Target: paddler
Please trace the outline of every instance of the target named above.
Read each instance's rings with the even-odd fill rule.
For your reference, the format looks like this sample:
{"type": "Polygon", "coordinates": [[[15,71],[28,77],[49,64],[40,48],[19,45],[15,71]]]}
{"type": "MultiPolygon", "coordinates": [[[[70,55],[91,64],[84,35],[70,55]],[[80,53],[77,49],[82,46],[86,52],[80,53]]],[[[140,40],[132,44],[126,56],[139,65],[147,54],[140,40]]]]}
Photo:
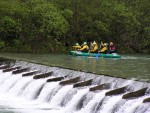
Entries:
{"type": "Polygon", "coordinates": [[[102,49],[98,52],[101,53],[105,53],[106,54],[108,49],[107,46],[109,44],[105,43],[101,43],[102,49]]]}
{"type": "Polygon", "coordinates": [[[113,42],[111,42],[110,41],[109,46],[108,52],[111,53],[115,53],[116,52],[116,48],[113,42]]]}
{"type": "Polygon", "coordinates": [[[84,52],[88,52],[89,50],[89,48],[86,42],[85,41],[82,45],[82,48],[77,50],[80,50],[78,51],[84,52]]]}
{"type": "Polygon", "coordinates": [[[98,53],[98,46],[96,42],[94,40],[93,44],[93,48],[88,52],[93,53],[98,53]]]}
{"type": "Polygon", "coordinates": [[[79,43],[76,43],[74,47],[73,45],[73,49],[76,50],[81,49],[81,45],[80,47],[79,43]]]}

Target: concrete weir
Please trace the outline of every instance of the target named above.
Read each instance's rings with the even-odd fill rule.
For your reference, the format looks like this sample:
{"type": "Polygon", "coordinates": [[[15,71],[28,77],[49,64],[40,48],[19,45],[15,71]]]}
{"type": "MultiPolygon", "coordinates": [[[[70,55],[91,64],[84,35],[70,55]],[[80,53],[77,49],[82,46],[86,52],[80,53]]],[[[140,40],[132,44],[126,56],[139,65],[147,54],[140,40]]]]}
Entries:
{"type": "Polygon", "coordinates": [[[13,67],[4,69],[3,72],[9,72],[14,70],[19,69],[22,67],[20,66],[16,66],[18,67],[13,67]]]}
{"type": "Polygon", "coordinates": [[[136,98],[137,97],[144,96],[147,89],[147,87],[145,88],[143,88],[139,90],[132,92],[128,93],[122,96],[124,97],[121,98],[125,99],[136,98]]]}
{"type": "Polygon", "coordinates": [[[66,76],[62,77],[58,77],[52,78],[47,80],[47,82],[54,82],[63,80],[65,77],[66,76]]]}
{"type": "Polygon", "coordinates": [[[145,103],[150,102],[150,97],[145,99],[144,98],[143,103],[145,103]]]}
{"type": "Polygon", "coordinates": [[[12,72],[12,74],[17,74],[22,73],[30,70],[28,69],[30,68],[22,68],[24,69],[19,69],[12,72]]]}
{"type": "MultiPolygon", "coordinates": [[[[53,106],[57,109],[58,107],[61,112],[61,108],[62,109],[62,113],[70,112],[91,113],[116,113],[116,109],[118,113],[128,113],[129,110],[135,113],[140,113],[142,108],[143,109],[142,113],[143,113],[147,110],[150,100],[150,83],[146,82],[143,82],[135,80],[128,80],[128,79],[103,75],[98,75],[94,73],[73,70],[71,69],[65,69],[61,67],[57,67],[47,66],[22,61],[18,61],[13,64],[9,65],[1,65],[2,70],[0,72],[1,73],[0,78],[0,86],[1,92],[7,93],[11,95],[11,98],[14,94],[15,96],[19,95],[19,99],[23,97],[23,98],[29,100],[35,100],[34,109],[38,104],[38,110],[40,106],[40,111],[43,112],[43,107],[45,111],[46,107],[47,112],[51,112],[51,110],[47,109],[47,105],[53,106]],[[42,109],[40,105],[44,103],[44,104],[42,109]],[[10,66],[7,69],[6,66],[10,66]],[[141,106],[141,101],[143,103],[141,106]],[[130,108],[128,111],[128,106],[130,108]],[[15,75],[12,74],[19,74],[15,75]],[[4,73],[9,72],[10,73],[4,73]]],[[[16,96],[15,98],[15,105],[16,103],[16,96]]],[[[20,99],[19,100],[20,105],[20,99]]],[[[150,112],[145,112],[148,113],[150,112]]]]}
{"type": "Polygon", "coordinates": [[[52,72],[42,73],[44,74],[39,74],[34,76],[33,79],[37,79],[46,78],[50,76],[52,76],[53,72],[51,71],[52,72]]]}
{"type": "Polygon", "coordinates": [[[107,96],[116,95],[120,94],[125,93],[125,91],[127,87],[128,86],[124,86],[124,87],[119,88],[109,91],[104,94],[107,96]]]}
{"type": "Polygon", "coordinates": [[[24,77],[29,76],[32,76],[38,73],[38,71],[32,71],[34,72],[29,72],[21,75],[24,77]]]}
{"type": "Polygon", "coordinates": [[[110,83],[103,83],[105,84],[98,85],[90,88],[89,91],[93,91],[100,90],[109,89],[110,87],[110,83]]]}
{"type": "Polygon", "coordinates": [[[80,79],[80,77],[76,77],[74,78],[62,81],[58,84],[62,85],[66,85],[68,84],[77,83],[80,79]]]}
{"type": "Polygon", "coordinates": [[[89,80],[77,83],[73,85],[73,88],[86,86],[92,85],[92,80],[93,79],[89,80]]]}
{"type": "Polygon", "coordinates": [[[2,65],[1,67],[0,65],[0,69],[6,69],[10,67],[10,65],[2,65]]]}

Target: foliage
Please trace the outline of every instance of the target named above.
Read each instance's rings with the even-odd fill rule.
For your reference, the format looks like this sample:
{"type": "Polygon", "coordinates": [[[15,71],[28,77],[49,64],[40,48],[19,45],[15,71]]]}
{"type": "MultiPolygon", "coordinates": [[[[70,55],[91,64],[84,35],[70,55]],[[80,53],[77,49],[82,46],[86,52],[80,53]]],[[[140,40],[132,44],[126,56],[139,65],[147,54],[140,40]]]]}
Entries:
{"type": "Polygon", "coordinates": [[[7,50],[21,52],[21,47],[28,45],[28,47],[31,47],[32,51],[35,52],[49,52],[52,47],[54,52],[55,50],[55,46],[58,43],[52,40],[59,39],[61,39],[61,36],[67,31],[68,27],[68,23],[65,19],[61,12],[54,6],[46,1],[42,0],[29,0],[22,3],[14,0],[16,2],[12,4],[11,1],[9,1],[3,0],[5,1],[1,1],[3,5],[2,4],[3,8],[1,8],[0,13],[3,17],[1,17],[0,24],[0,32],[1,34],[0,39],[7,43],[7,47],[11,47],[14,49],[9,49],[7,50]],[[53,43],[55,44],[51,47],[47,46],[51,44],[48,43],[53,43]],[[10,6],[11,6],[9,10],[11,11],[6,10],[10,6]],[[23,10],[20,10],[20,6],[21,8],[23,10]],[[3,15],[4,13],[6,11],[5,15],[3,15]]]}
{"type": "Polygon", "coordinates": [[[120,52],[144,52],[149,53],[150,43],[150,31],[149,22],[150,18],[149,9],[150,5],[149,0],[143,0],[145,1],[137,0],[133,1],[125,0],[88,0],[0,0],[0,39],[3,44],[0,43],[0,48],[6,51],[24,52],[45,53],[65,52],[73,43],[78,42],[81,44],[84,41],[90,42],[96,40],[99,44],[101,41],[108,42],[113,41],[118,47],[120,52]]]}

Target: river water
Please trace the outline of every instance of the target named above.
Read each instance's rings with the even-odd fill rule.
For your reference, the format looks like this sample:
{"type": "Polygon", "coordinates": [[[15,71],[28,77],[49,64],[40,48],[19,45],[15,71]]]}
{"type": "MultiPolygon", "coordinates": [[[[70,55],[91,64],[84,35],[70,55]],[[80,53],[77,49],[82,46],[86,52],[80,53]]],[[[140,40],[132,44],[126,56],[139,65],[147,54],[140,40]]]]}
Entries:
{"type": "MultiPolygon", "coordinates": [[[[53,83],[45,85],[42,91],[47,91],[48,89],[50,94],[50,88],[54,87],[55,89],[60,88],[52,99],[51,102],[42,103],[42,101],[37,101],[41,99],[34,100],[30,99],[26,99],[25,97],[31,96],[32,92],[33,91],[39,88],[45,81],[46,80],[40,81],[36,81],[36,83],[33,79],[29,78],[22,78],[21,80],[21,75],[16,76],[12,77],[10,73],[5,73],[0,72],[0,108],[0,113],[76,113],[74,107],[82,99],[85,94],[88,95],[88,90],[86,89],[77,90],[79,91],[75,94],[67,105],[67,107],[60,108],[55,106],[49,106],[54,104],[53,103],[58,104],[62,98],[62,93],[65,98],[65,96],[70,89],[72,89],[72,86],[59,87],[57,83],[53,83]],[[21,92],[17,89],[19,89],[26,86],[27,82],[31,82],[33,84],[29,84],[22,94],[19,95],[15,95],[18,90],[18,94],[21,92]],[[1,81],[1,79],[6,79],[5,81],[1,81]],[[11,86],[7,83],[12,83],[12,86],[11,86]],[[5,89],[9,89],[7,93],[5,89]],[[73,109],[74,111],[67,111],[73,109]],[[34,83],[35,85],[37,87],[34,87],[34,83]]],[[[37,63],[41,63],[46,65],[57,66],[90,72],[109,75],[116,77],[121,77],[131,79],[137,79],[141,81],[150,81],[150,55],[122,55],[122,59],[111,59],[99,58],[81,57],[77,57],[68,55],[44,54],[43,55],[39,54],[18,54],[2,53],[0,57],[11,58],[18,60],[23,60],[37,63]]],[[[149,94],[148,96],[139,98],[139,99],[133,101],[131,100],[127,101],[121,109],[115,112],[116,113],[126,113],[130,111],[129,110],[124,108],[130,105],[132,110],[135,112],[133,113],[139,113],[138,110],[139,112],[142,108],[143,112],[140,113],[150,113],[150,103],[146,104],[142,104],[143,99],[149,97],[149,94]],[[137,106],[137,110],[135,109],[137,106]]],[[[114,113],[112,108],[117,105],[115,104],[123,101],[124,104],[124,102],[121,98],[122,94],[117,97],[111,97],[110,100],[113,100],[113,103],[111,103],[112,109],[111,106],[108,110],[106,106],[109,106],[109,102],[106,102],[109,98],[104,101],[103,106],[105,107],[99,112],[110,113],[114,113]]],[[[104,93],[99,93],[101,94],[89,94],[92,95],[90,98],[89,105],[88,104],[84,108],[86,109],[81,109],[80,113],[87,112],[92,113],[94,112],[87,111],[93,109],[92,108],[88,109],[90,108],[88,106],[94,105],[90,103],[96,103],[98,97],[99,100],[104,98],[104,93]],[[95,98],[91,98],[95,96],[95,98]]],[[[41,96],[41,97],[44,101],[46,96],[41,96]]],[[[42,94],[46,95],[46,93],[45,92],[42,94]]]]}
{"type": "Polygon", "coordinates": [[[150,80],[150,55],[138,55],[140,54],[134,55],[120,55],[122,56],[121,59],[99,58],[83,57],[79,57],[67,55],[57,54],[16,54],[2,53],[0,56],[0,57],[11,58],[21,60],[29,61],[37,63],[40,63],[53,66],[58,66],[66,68],[71,68],[76,70],[80,70],[97,73],[100,74],[105,74],[117,77],[122,77],[131,79],[132,78],[143,80],[145,81],[150,80]]]}

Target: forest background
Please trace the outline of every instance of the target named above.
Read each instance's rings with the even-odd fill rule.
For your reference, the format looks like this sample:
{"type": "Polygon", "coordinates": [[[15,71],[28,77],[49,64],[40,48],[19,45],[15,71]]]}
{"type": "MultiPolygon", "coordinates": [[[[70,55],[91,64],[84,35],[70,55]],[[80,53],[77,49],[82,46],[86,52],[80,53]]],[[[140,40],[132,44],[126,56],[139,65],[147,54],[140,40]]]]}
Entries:
{"type": "Polygon", "coordinates": [[[148,0],[0,0],[0,51],[9,52],[14,52],[37,53],[64,53],[69,51],[73,45],[77,42],[81,44],[85,41],[89,42],[92,41],[96,41],[99,45],[101,41],[106,42],[113,41],[118,48],[118,52],[123,53],[150,53],[150,1],[148,0]]]}

